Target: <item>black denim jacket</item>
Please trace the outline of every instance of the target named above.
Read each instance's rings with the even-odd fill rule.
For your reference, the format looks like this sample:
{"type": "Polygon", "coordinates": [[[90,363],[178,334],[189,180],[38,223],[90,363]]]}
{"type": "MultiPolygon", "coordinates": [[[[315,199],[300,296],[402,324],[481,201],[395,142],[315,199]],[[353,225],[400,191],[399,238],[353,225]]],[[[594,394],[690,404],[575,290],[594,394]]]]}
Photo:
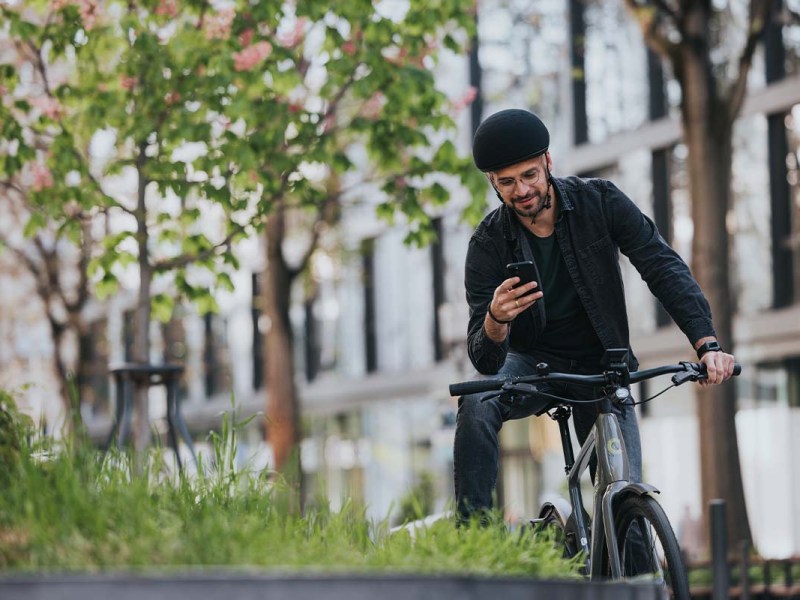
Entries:
{"type": "MultiPolygon", "coordinates": [[[[705,336],[715,336],[709,305],[687,265],[659,234],[653,222],[623,193],[608,180],[568,178],[552,178],[560,211],[555,230],[558,243],[577,291],[596,333],[605,348],[630,348],[628,320],[619,261],[619,250],[628,257],[650,289],[692,343],[705,336]]],[[[503,343],[497,344],[486,335],[484,328],[485,316],[494,291],[506,277],[505,264],[525,259],[517,237],[522,234],[516,216],[504,204],[486,216],[471,238],[466,259],[465,283],[470,312],[468,332],[468,353],[475,368],[483,374],[495,374],[503,366],[509,348],[519,352],[535,352],[541,323],[534,310],[523,311],[510,325],[510,334],[503,343]]],[[[631,369],[638,369],[638,362],[631,351],[631,369]]]]}

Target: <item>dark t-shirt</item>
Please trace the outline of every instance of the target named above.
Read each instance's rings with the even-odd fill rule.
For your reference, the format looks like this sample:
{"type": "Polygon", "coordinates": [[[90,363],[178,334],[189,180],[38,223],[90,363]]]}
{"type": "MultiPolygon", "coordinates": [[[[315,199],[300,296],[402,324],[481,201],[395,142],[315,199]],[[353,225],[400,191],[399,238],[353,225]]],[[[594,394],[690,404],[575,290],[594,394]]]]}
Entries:
{"type": "Polygon", "coordinates": [[[578,295],[557,242],[555,234],[542,238],[524,229],[541,279],[539,285],[544,294],[546,318],[546,327],[536,340],[535,351],[544,357],[553,356],[586,364],[594,365],[599,363],[604,353],[604,349],[590,321],[586,311],[578,295]]]}

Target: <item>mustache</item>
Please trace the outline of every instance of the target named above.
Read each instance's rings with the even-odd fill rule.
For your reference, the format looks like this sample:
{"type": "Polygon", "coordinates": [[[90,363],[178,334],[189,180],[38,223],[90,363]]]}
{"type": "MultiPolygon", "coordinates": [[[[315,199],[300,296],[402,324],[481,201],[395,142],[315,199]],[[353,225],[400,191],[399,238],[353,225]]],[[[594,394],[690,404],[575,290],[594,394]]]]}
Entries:
{"type": "Polygon", "coordinates": [[[535,199],[541,200],[541,196],[538,194],[530,194],[532,195],[515,197],[511,199],[511,203],[520,203],[535,199]]]}

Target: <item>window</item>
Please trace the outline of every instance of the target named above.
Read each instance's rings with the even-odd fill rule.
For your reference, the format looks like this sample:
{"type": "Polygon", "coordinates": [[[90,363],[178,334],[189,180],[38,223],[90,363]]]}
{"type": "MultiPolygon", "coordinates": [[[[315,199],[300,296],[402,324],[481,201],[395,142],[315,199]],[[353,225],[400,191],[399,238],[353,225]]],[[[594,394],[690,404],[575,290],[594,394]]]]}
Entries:
{"type": "Polygon", "coordinates": [[[793,407],[800,407],[800,356],[792,356],[778,361],[774,361],[758,364],[751,370],[748,378],[741,377],[738,381],[738,396],[743,407],[776,404],[787,405],[793,407]]]}
{"type": "MultiPolygon", "coordinates": [[[[731,246],[731,281],[734,310],[739,314],[752,314],[769,309],[772,303],[770,291],[777,282],[769,266],[771,262],[772,235],[770,231],[770,223],[776,221],[770,217],[770,170],[768,121],[763,115],[758,114],[739,118],[733,129],[733,154],[731,188],[733,210],[729,212],[727,223],[731,246]]],[[[785,182],[786,170],[783,166],[781,176],[785,182]]],[[[785,164],[785,153],[781,161],[785,164]]]]}
{"type": "Polygon", "coordinates": [[[445,303],[445,265],[443,245],[443,234],[442,217],[433,220],[432,224],[436,233],[436,241],[431,244],[432,283],[433,299],[433,343],[435,360],[439,361],[445,358],[445,350],[443,341],[440,314],[440,309],[445,303]]]}
{"type": "Polygon", "coordinates": [[[375,278],[375,239],[367,239],[362,241],[361,247],[364,305],[365,364],[367,374],[378,370],[376,302],[374,284],[375,278]]]}
{"type": "Polygon", "coordinates": [[[208,399],[217,394],[231,390],[230,357],[226,332],[228,323],[219,315],[208,313],[204,316],[205,332],[204,350],[205,392],[206,398],[208,399]]]}
{"type": "Polygon", "coordinates": [[[79,390],[82,410],[95,416],[109,414],[110,408],[109,404],[110,392],[107,368],[109,359],[109,351],[107,335],[107,319],[100,319],[91,323],[87,331],[80,336],[80,369],[77,375],[77,384],[79,390]]]}
{"type": "Polygon", "coordinates": [[[787,224],[782,232],[783,236],[774,242],[779,247],[775,250],[783,255],[782,273],[775,273],[776,278],[780,276],[791,282],[791,288],[785,291],[784,305],[798,302],[800,298],[800,104],[794,106],[790,113],[786,115],[784,121],[788,143],[788,151],[785,156],[786,180],[789,186],[789,195],[784,198],[783,211],[787,224]]]}
{"type": "MultiPolygon", "coordinates": [[[[787,75],[796,75],[800,74],[800,27],[791,22],[783,26],[782,31],[783,48],[785,48],[784,67],[787,75]]],[[[800,0],[783,0],[783,4],[792,11],[795,15],[800,13],[800,0]]]]}
{"type": "Polygon", "coordinates": [[[252,363],[253,374],[252,385],[254,390],[260,389],[264,386],[265,380],[264,374],[265,356],[265,345],[262,329],[262,316],[263,310],[260,286],[262,274],[253,273],[251,278],[252,286],[252,300],[251,311],[253,338],[252,341],[252,363]]]}
{"type": "MultiPolygon", "coordinates": [[[[672,223],[670,194],[669,169],[671,149],[660,149],[652,152],[653,210],[655,224],[663,238],[670,244],[672,243],[672,223]]],[[[656,300],[656,327],[669,326],[673,322],[661,303],[656,300]]]]}
{"type": "Polygon", "coordinates": [[[598,143],[614,134],[631,130],[643,124],[648,119],[649,95],[647,55],[641,32],[635,19],[631,18],[623,2],[616,0],[599,0],[587,4],[585,8],[585,44],[584,48],[586,87],[586,108],[588,123],[588,138],[591,143],[598,143]]]}
{"type": "MultiPolygon", "coordinates": [[[[185,364],[187,357],[186,335],[182,312],[181,308],[176,308],[169,322],[161,325],[161,331],[163,343],[163,362],[169,364],[185,364]]],[[[188,396],[188,389],[185,376],[179,379],[179,385],[178,396],[180,400],[185,400],[188,396]]]]}

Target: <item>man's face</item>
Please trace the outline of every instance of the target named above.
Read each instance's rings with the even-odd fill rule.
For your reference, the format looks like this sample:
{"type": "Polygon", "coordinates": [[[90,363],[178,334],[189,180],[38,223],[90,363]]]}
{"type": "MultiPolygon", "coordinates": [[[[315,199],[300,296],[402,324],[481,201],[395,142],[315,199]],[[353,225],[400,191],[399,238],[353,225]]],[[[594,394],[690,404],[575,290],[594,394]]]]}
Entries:
{"type": "Polygon", "coordinates": [[[545,203],[548,190],[547,171],[552,168],[549,152],[541,156],[489,173],[490,179],[500,194],[504,203],[521,217],[528,219],[532,219],[539,215],[545,208],[545,203]]]}

